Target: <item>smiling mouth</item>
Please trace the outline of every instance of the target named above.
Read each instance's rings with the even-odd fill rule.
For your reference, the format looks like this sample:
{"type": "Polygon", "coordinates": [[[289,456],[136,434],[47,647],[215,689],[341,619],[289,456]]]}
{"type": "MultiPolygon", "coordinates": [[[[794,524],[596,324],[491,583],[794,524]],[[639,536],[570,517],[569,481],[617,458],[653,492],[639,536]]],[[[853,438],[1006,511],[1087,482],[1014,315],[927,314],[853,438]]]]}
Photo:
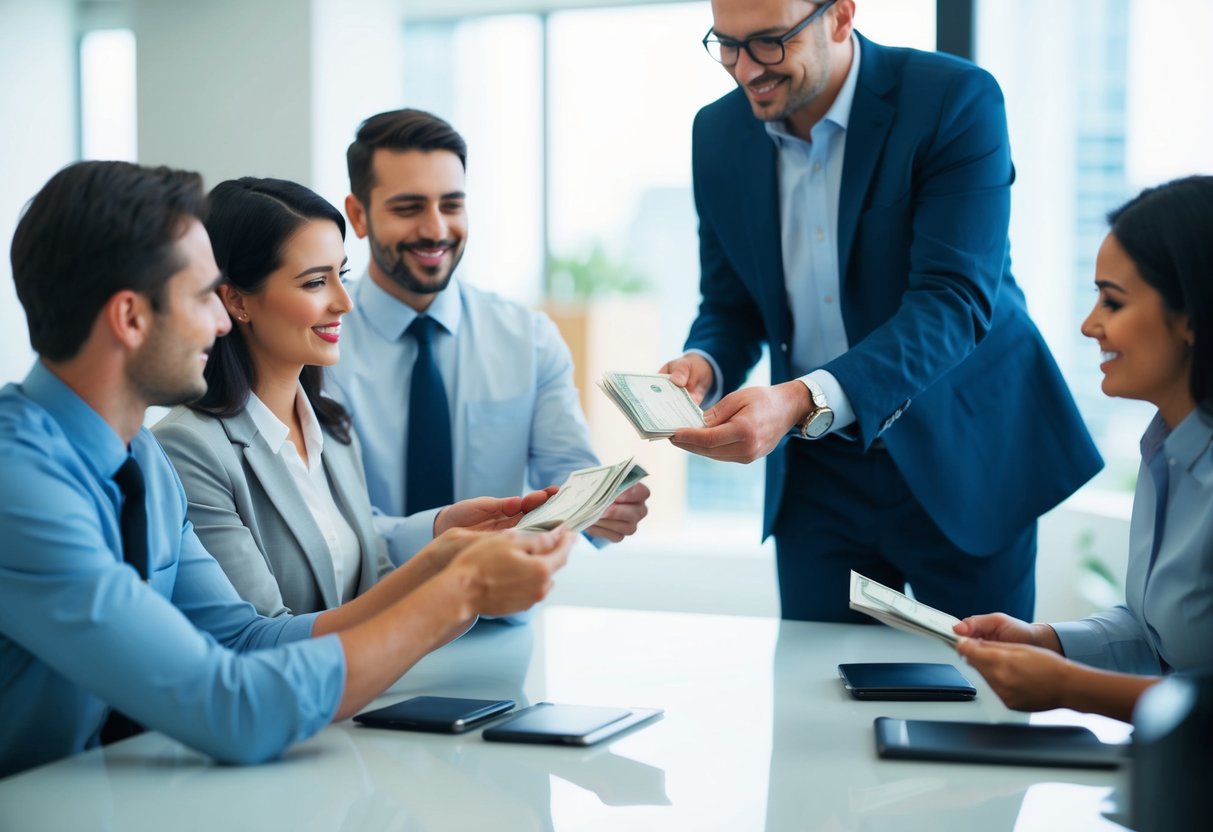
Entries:
{"type": "Polygon", "coordinates": [[[786,79],[782,77],[777,77],[773,78],[767,77],[746,85],[746,89],[755,95],[762,96],[766,95],[774,91],[786,79]]]}
{"type": "Polygon", "coordinates": [[[429,248],[417,246],[409,246],[406,249],[411,255],[424,265],[429,266],[434,266],[438,265],[450,250],[450,246],[433,247],[429,248]]]}
{"type": "Polygon", "coordinates": [[[311,328],[321,339],[331,343],[337,343],[339,340],[341,327],[341,323],[332,323],[311,328]]]}

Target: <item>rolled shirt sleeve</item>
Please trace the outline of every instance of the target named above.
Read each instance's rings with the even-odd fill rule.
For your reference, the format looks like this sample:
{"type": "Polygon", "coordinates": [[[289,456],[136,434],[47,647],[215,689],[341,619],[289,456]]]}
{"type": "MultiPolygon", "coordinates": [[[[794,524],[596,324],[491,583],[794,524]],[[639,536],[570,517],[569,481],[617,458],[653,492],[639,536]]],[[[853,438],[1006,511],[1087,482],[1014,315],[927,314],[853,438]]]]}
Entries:
{"type": "Polygon", "coordinates": [[[1161,663],[1141,625],[1126,605],[1122,605],[1077,621],[1051,624],[1056,632],[1066,658],[1098,668],[1127,673],[1157,674],[1162,671],[1161,663]]]}

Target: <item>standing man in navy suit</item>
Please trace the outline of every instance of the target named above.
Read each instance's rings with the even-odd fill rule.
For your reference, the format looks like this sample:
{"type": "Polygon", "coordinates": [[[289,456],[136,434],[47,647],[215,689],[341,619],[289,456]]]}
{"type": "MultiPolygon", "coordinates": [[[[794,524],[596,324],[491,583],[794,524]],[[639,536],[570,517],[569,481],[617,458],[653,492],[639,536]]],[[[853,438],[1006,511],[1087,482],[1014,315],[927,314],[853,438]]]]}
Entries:
{"type": "Polygon", "coordinates": [[[918,599],[959,616],[991,608],[1030,615],[1034,606],[1036,520],[1095,474],[1103,464],[1010,273],[1008,230],[1012,168],[1001,91],[988,73],[952,56],[875,45],[853,30],[855,0],[712,0],[713,25],[703,43],[740,87],[698,112],[693,131],[693,177],[700,232],[702,302],[682,356],[662,367],[707,405],[706,428],[681,430],[671,440],[680,448],[714,458],[745,463],[768,457],[764,535],[775,534],[783,617],[838,621],[860,621],[847,607],[850,569],[896,588],[909,583],[918,599]],[[767,344],[773,385],[737,390],[767,344]]]}

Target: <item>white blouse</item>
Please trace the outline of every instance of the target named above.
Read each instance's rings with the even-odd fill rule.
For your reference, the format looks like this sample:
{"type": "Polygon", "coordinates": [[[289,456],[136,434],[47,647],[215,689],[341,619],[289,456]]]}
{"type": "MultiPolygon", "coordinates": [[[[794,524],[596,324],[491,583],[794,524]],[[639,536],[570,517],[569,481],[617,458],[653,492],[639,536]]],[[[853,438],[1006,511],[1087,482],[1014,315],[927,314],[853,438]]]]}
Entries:
{"type": "Polygon", "coordinates": [[[263,438],[272,452],[280,456],[300,492],[309,511],[322,533],[327,544],[333,567],[339,604],[354,597],[360,578],[360,546],[355,532],[336,504],[322,461],[324,438],[319,422],[301,385],[297,387],[295,402],[296,413],[299,417],[308,460],[306,466],[292,442],[287,441],[289,427],[276,417],[255,394],[250,393],[247,409],[263,438]]]}

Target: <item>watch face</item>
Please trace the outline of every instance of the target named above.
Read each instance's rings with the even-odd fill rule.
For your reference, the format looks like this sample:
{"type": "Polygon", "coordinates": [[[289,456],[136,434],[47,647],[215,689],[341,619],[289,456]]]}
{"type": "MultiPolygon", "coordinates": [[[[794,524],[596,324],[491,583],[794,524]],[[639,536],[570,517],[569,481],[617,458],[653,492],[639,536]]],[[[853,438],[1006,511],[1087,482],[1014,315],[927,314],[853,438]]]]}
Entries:
{"type": "Polygon", "coordinates": [[[803,428],[804,434],[811,439],[815,439],[819,438],[827,433],[832,425],[834,420],[834,416],[833,411],[828,408],[822,408],[814,412],[809,418],[803,428]]]}

